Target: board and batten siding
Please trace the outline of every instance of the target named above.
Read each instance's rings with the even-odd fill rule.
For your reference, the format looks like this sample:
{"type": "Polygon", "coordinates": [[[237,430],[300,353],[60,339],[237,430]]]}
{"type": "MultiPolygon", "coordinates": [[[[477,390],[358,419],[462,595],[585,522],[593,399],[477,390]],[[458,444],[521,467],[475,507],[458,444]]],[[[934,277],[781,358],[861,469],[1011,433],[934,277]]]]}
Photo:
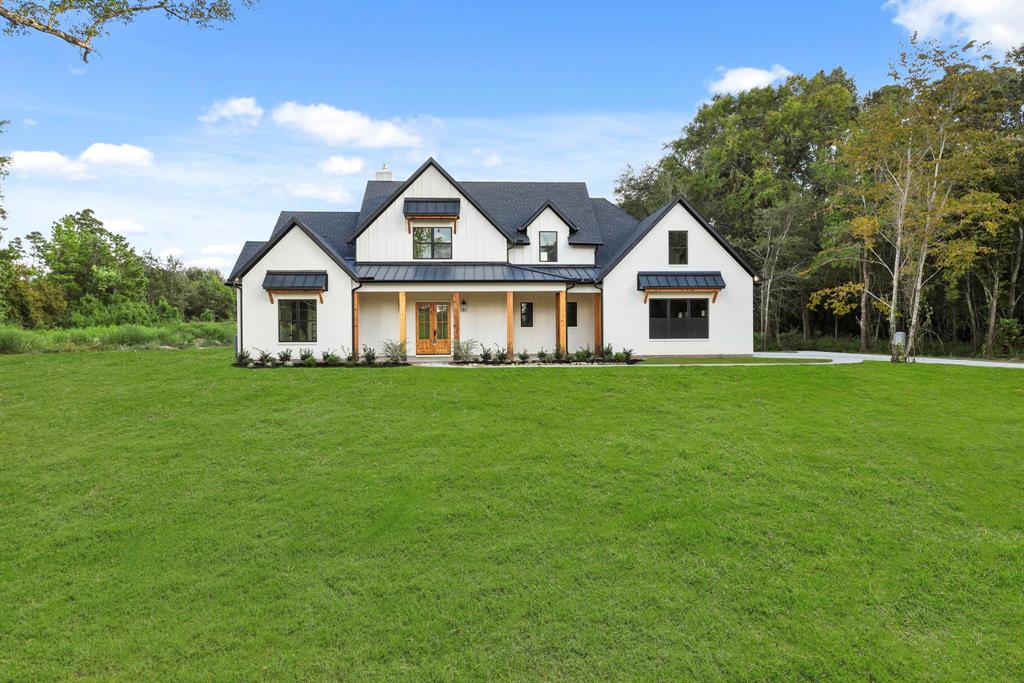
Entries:
{"type": "Polygon", "coordinates": [[[242,279],[241,302],[242,314],[239,325],[241,336],[240,343],[250,352],[260,349],[276,352],[291,347],[295,356],[301,348],[311,348],[319,352],[327,349],[338,350],[351,347],[352,338],[352,316],[351,295],[353,283],[348,274],[343,270],[299,228],[292,228],[242,279]],[[278,341],[278,299],[317,299],[317,342],[282,343],[278,341]],[[328,290],[322,294],[325,301],[321,304],[315,294],[274,294],[274,303],[270,302],[262,283],[268,270],[303,270],[326,271],[328,276],[328,290]]]}
{"type": "Polygon", "coordinates": [[[438,170],[431,166],[426,169],[412,184],[359,235],[356,241],[356,251],[359,262],[395,262],[442,263],[462,261],[469,262],[507,262],[507,238],[459,192],[438,170]],[[409,233],[404,212],[404,198],[461,198],[460,217],[452,238],[452,260],[434,261],[424,259],[413,259],[412,237],[409,233]]]}
{"type": "Polygon", "coordinates": [[[526,233],[530,241],[528,245],[517,246],[509,250],[509,262],[515,264],[540,264],[539,251],[539,231],[553,231],[558,233],[557,241],[558,257],[557,262],[544,262],[548,264],[594,265],[595,251],[594,246],[570,245],[568,241],[571,229],[549,206],[527,227],[526,233]]]}
{"type": "Polygon", "coordinates": [[[753,278],[681,205],[676,204],[669,212],[605,277],[603,282],[605,343],[612,344],[617,349],[630,348],[639,355],[748,355],[753,353],[753,278]],[[726,284],[714,303],[710,303],[710,294],[650,294],[655,298],[709,298],[709,339],[691,339],[653,340],[649,338],[648,305],[644,303],[644,293],[637,290],[637,273],[641,271],[721,271],[726,284]],[[688,231],[688,265],[668,265],[668,233],[671,229],[688,231]]]}

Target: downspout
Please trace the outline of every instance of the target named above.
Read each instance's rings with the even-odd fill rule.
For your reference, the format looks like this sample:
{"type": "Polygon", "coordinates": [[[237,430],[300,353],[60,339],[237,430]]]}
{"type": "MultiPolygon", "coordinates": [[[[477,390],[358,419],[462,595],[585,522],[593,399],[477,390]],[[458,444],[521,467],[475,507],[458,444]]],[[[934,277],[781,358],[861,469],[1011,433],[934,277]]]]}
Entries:
{"type": "Polygon", "coordinates": [[[245,348],[244,344],[243,319],[243,306],[244,298],[242,294],[242,287],[240,282],[236,279],[236,283],[232,285],[236,292],[237,310],[237,316],[236,325],[238,341],[236,355],[242,352],[245,348]]]}

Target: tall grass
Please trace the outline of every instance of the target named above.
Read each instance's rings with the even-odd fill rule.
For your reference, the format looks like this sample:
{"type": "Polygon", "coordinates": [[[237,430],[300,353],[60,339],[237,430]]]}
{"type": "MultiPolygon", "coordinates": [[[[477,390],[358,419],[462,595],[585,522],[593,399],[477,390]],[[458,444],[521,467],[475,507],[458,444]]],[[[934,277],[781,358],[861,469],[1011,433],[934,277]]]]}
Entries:
{"type": "Polygon", "coordinates": [[[16,327],[0,325],[0,353],[34,353],[164,347],[183,348],[195,346],[222,346],[232,342],[235,331],[235,322],[190,322],[186,323],[171,323],[155,326],[123,325],[44,330],[26,330],[16,327]]]}

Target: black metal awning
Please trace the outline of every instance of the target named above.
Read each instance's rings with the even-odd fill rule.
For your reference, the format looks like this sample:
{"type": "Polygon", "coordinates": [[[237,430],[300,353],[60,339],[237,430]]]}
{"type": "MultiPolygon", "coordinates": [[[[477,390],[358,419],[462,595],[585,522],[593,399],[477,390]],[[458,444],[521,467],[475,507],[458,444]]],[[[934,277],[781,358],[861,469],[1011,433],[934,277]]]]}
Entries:
{"type": "Polygon", "coordinates": [[[327,273],[323,271],[267,271],[263,284],[264,290],[273,291],[301,290],[308,291],[327,291],[327,273]]]}
{"type": "Polygon", "coordinates": [[[438,199],[429,199],[407,198],[404,201],[404,215],[408,217],[429,217],[433,216],[446,217],[458,217],[460,214],[460,199],[456,198],[438,199]]]}
{"type": "Polygon", "coordinates": [[[652,289],[684,289],[719,290],[724,289],[726,285],[720,271],[692,271],[690,272],[639,272],[637,279],[637,288],[640,292],[652,289]]]}

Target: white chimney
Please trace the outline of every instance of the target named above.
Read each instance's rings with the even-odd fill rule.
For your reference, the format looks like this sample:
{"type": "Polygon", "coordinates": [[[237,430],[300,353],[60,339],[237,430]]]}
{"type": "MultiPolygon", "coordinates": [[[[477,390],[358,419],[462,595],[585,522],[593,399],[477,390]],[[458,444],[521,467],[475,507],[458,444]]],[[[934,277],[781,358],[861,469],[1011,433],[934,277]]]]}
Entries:
{"type": "Polygon", "coordinates": [[[382,169],[375,172],[375,180],[380,181],[393,181],[393,176],[392,172],[388,169],[386,163],[384,163],[382,169]]]}

